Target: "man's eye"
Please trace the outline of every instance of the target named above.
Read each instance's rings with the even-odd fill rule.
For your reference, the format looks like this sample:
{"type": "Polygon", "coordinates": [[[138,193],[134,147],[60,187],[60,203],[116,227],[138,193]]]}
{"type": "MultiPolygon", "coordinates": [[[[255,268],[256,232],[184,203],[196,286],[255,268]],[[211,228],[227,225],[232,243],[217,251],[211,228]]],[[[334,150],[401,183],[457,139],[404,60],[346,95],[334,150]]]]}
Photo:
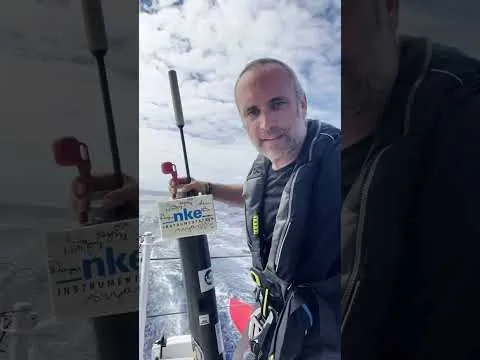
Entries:
{"type": "Polygon", "coordinates": [[[254,116],[258,116],[259,112],[259,109],[253,108],[254,109],[249,109],[247,112],[247,116],[251,117],[254,116]]]}
{"type": "Polygon", "coordinates": [[[275,102],[271,104],[271,108],[274,110],[279,110],[285,107],[286,103],[287,102],[282,101],[278,101],[280,102],[275,102]]]}

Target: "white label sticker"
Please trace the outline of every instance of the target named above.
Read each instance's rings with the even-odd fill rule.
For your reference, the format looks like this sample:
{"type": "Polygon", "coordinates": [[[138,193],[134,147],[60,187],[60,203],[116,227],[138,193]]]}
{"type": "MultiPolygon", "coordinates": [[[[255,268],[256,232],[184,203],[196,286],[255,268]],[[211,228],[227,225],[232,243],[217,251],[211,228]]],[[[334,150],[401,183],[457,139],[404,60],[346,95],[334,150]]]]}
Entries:
{"type": "Polygon", "coordinates": [[[84,316],[92,317],[138,311],[139,283],[139,252],[138,219],[132,219],[118,222],[100,224],[62,231],[57,231],[46,233],[45,245],[48,258],[48,276],[51,299],[54,314],[58,317],[84,316]]]}
{"type": "Polygon", "coordinates": [[[209,291],[214,288],[213,272],[211,268],[210,268],[199,271],[198,273],[200,288],[201,293],[203,293],[209,291]]]}
{"type": "Polygon", "coordinates": [[[160,231],[164,240],[171,239],[216,233],[217,227],[213,195],[201,195],[185,198],[166,201],[158,203],[160,231]]]}
{"type": "Polygon", "coordinates": [[[223,354],[223,358],[225,358],[224,351],[224,346],[223,339],[220,322],[217,322],[215,326],[216,335],[218,347],[218,350],[219,354],[223,354]]]}
{"type": "Polygon", "coordinates": [[[200,326],[202,326],[210,324],[209,315],[210,314],[204,314],[199,316],[199,320],[200,326]]]}

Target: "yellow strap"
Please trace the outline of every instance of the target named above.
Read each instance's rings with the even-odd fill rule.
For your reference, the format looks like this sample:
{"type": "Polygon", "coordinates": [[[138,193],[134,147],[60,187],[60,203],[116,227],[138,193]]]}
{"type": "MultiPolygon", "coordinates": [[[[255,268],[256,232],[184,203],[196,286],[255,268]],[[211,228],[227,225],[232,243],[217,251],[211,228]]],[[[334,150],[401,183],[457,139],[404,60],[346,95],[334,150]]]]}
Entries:
{"type": "MultiPolygon", "coordinates": [[[[262,306],[262,315],[265,319],[266,318],[268,314],[269,296],[269,289],[265,288],[263,294],[261,308],[262,306]]],[[[262,286],[259,275],[255,272],[251,270],[250,274],[253,280],[259,289],[262,290],[262,286]]]]}
{"type": "Polygon", "coordinates": [[[254,237],[259,235],[259,219],[258,215],[255,214],[252,219],[252,227],[254,237]]]}
{"type": "Polygon", "coordinates": [[[261,287],[261,283],[260,278],[254,271],[251,271],[250,273],[253,280],[258,287],[261,287]]]}
{"type": "Polygon", "coordinates": [[[268,314],[268,307],[269,291],[267,287],[263,295],[262,304],[262,316],[265,318],[267,318],[268,314]]]}

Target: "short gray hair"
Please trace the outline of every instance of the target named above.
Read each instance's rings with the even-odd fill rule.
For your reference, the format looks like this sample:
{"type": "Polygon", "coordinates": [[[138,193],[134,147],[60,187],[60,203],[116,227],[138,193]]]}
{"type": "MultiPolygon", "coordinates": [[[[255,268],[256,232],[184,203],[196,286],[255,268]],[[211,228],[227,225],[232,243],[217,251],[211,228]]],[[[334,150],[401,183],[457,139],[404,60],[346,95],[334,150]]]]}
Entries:
{"type": "Polygon", "coordinates": [[[301,101],[305,95],[305,93],[296,74],[290,66],[283,62],[279,60],[272,58],[259,58],[248,63],[241,72],[238,77],[235,84],[234,91],[236,98],[236,90],[239,82],[241,78],[245,73],[258,67],[264,65],[271,64],[275,64],[281,67],[286,70],[291,79],[294,86],[295,94],[297,102],[301,101]]]}

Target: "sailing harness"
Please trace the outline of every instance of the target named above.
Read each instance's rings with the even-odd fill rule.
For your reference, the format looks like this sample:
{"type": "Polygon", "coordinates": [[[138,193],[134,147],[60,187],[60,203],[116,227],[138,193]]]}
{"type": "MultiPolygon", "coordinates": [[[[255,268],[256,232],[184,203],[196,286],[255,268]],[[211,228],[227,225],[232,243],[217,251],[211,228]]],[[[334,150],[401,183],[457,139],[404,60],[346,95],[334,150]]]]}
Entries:
{"type": "Polygon", "coordinates": [[[316,314],[316,305],[308,301],[315,292],[312,285],[295,282],[295,275],[301,253],[308,251],[303,240],[306,236],[309,207],[315,189],[313,189],[319,166],[318,162],[312,160],[314,146],[320,134],[321,125],[314,122],[309,124],[306,144],[310,144],[300,155],[292,173],[283,191],[277,215],[267,262],[262,259],[264,239],[259,215],[263,209],[263,197],[266,174],[266,159],[260,155],[254,163],[244,186],[245,209],[248,243],[252,256],[252,267],[249,272],[256,286],[255,293],[258,308],[252,313],[248,327],[249,351],[244,358],[255,360],[288,360],[297,359],[302,353],[304,341],[315,322],[316,314]],[[300,179],[302,191],[296,191],[297,179],[300,179]],[[292,222],[292,214],[296,215],[292,222]]]}
{"type": "Polygon", "coordinates": [[[302,339],[296,339],[291,337],[303,337],[307,335],[314,322],[313,316],[305,301],[293,292],[293,283],[285,287],[286,283],[267,270],[261,271],[252,267],[250,273],[256,285],[256,301],[260,306],[251,314],[248,330],[248,336],[250,348],[249,358],[253,360],[264,360],[293,359],[293,355],[298,356],[301,350],[302,339]],[[291,321],[299,315],[298,310],[303,310],[301,314],[301,327],[298,321],[291,321]]]}

